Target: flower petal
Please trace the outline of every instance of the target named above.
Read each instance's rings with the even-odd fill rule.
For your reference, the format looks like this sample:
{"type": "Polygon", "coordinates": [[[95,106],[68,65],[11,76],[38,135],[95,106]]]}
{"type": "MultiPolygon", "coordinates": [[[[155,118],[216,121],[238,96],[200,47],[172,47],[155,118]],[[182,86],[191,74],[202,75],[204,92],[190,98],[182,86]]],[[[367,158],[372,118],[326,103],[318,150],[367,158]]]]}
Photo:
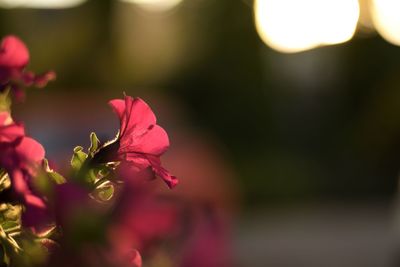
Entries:
{"type": "Polygon", "coordinates": [[[29,187],[27,179],[21,171],[22,170],[16,170],[11,174],[11,178],[13,186],[13,187],[16,193],[23,198],[26,204],[29,205],[40,208],[46,208],[45,204],[43,200],[37,196],[33,194],[29,187]]]}
{"type": "Polygon", "coordinates": [[[152,125],[154,126],[149,127],[147,132],[141,135],[137,136],[136,134],[132,134],[128,136],[126,134],[120,141],[120,148],[119,152],[122,153],[134,151],[140,153],[150,154],[152,155],[159,156],[167,150],[169,146],[169,139],[167,134],[163,128],[157,125],[152,125]]]}
{"type": "Polygon", "coordinates": [[[123,159],[128,162],[132,164],[130,168],[131,171],[140,171],[147,168],[151,166],[151,164],[147,157],[144,155],[136,153],[125,153],[123,154],[124,158],[123,159]]]}
{"type": "Polygon", "coordinates": [[[151,109],[142,99],[138,98],[133,98],[129,96],[125,96],[125,100],[115,99],[110,101],[109,103],[113,109],[120,119],[121,124],[120,131],[120,135],[122,136],[126,134],[129,135],[133,134],[140,135],[147,131],[148,127],[156,123],[156,117],[151,109]]]}
{"type": "Polygon", "coordinates": [[[38,163],[43,160],[43,159],[45,155],[45,151],[42,145],[35,140],[29,137],[24,137],[21,141],[17,146],[15,149],[16,153],[22,158],[28,162],[34,163],[38,163]]]}
{"type": "Polygon", "coordinates": [[[140,132],[143,130],[147,130],[150,125],[156,124],[156,119],[155,115],[149,106],[142,99],[138,98],[133,98],[129,96],[126,96],[125,99],[127,121],[127,134],[134,130],[140,132]]]}
{"type": "Polygon", "coordinates": [[[8,68],[23,68],[28,64],[29,60],[29,52],[27,48],[23,42],[18,38],[11,35],[4,38],[3,39],[0,46],[0,66],[8,68]]]}
{"type": "Polygon", "coordinates": [[[16,140],[18,138],[23,136],[24,134],[24,128],[23,126],[19,124],[13,123],[9,113],[7,112],[4,112],[0,113],[0,142],[12,142],[16,140]]]}
{"type": "Polygon", "coordinates": [[[142,259],[140,254],[137,250],[133,250],[130,254],[130,264],[132,264],[132,267],[141,267],[142,265],[142,259]]]}
{"type": "Polygon", "coordinates": [[[171,175],[168,170],[167,170],[161,166],[161,162],[159,158],[154,156],[148,156],[149,162],[151,163],[153,171],[157,174],[156,175],[162,178],[168,186],[170,188],[174,188],[179,182],[179,181],[176,176],[171,175]]]}
{"type": "Polygon", "coordinates": [[[121,99],[114,99],[109,101],[109,105],[113,108],[113,110],[117,115],[122,122],[123,116],[124,118],[125,108],[125,101],[121,99]]]}
{"type": "Polygon", "coordinates": [[[46,86],[48,82],[56,79],[56,74],[54,71],[50,71],[40,74],[35,74],[32,72],[28,71],[23,73],[22,73],[20,78],[23,80],[25,86],[34,86],[38,88],[42,88],[46,86]]]}

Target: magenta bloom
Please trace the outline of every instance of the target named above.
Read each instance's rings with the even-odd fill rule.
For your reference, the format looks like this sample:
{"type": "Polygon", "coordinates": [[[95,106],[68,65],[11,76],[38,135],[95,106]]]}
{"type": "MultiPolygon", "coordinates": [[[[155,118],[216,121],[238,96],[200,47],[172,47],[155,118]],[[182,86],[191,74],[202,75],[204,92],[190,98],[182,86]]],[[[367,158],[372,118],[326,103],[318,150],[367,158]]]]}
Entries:
{"type": "Polygon", "coordinates": [[[27,86],[35,86],[40,88],[45,86],[49,80],[55,80],[55,73],[51,71],[38,75],[28,71],[24,71],[29,62],[29,51],[23,42],[17,37],[10,35],[2,39],[0,46],[0,90],[10,86],[17,98],[23,99],[24,94],[21,88],[27,86]]]}
{"type": "Polygon", "coordinates": [[[175,235],[178,230],[179,213],[178,208],[171,203],[167,203],[144,196],[139,192],[134,192],[128,191],[123,194],[133,194],[138,193],[139,196],[126,197],[125,201],[130,200],[134,200],[129,203],[120,203],[124,209],[120,208],[116,214],[116,223],[113,224],[110,229],[110,240],[118,251],[128,251],[132,248],[136,248],[140,251],[148,249],[154,243],[161,240],[166,240],[175,235]]]}
{"type": "Polygon", "coordinates": [[[22,199],[25,204],[34,206],[40,208],[45,208],[45,205],[42,199],[34,194],[31,189],[31,177],[35,175],[37,168],[44,158],[45,153],[43,147],[38,142],[31,138],[27,137],[21,137],[12,142],[0,142],[0,149],[2,152],[0,155],[0,167],[3,167],[9,175],[12,183],[12,188],[18,197],[22,199]]]}
{"type": "Polygon", "coordinates": [[[168,135],[163,128],[156,124],[156,118],[150,107],[140,98],[133,98],[126,95],[124,100],[120,99],[111,100],[109,103],[120,119],[120,129],[117,141],[119,145],[117,153],[119,159],[124,160],[139,171],[149,168],[158,176],[162,178],[167,184],[171,188],[178,184],[178,179],[161,166],[160,156],[168,149],[169,145],[168,135]]]}
{"type": "Polygon", "coordinates": [[[37,169],[44,158],[45,153],[43,147],[35,140],[24,135],[24,130],[23,126],[13,122],[10,116],[7,112],[2,112],[0,116],[0,168],[4,168],[9,175],[12,184],[11,188],[13,196],[23,203],[26,207],[23,219],[26,226],[37,226],[47,219],[45,201],[35,193],[32,186],[32,178],[37,174],[37,169]]]}
{"type": "MultiPolygon", "coordinates": [[[[116,205],[111,215],[113,219],[108,230],[108,239],[114,256],[123,259],[128,259],[131,257],[130,261],[133,265],[128,266],[141,266],[141,258],[138,251],[147,257],[151,257],[151,255],[159,246],[177,235],[180,226],[179,221],[180,211],[175,202],[169,201],[156,195],[151,184],[145,182],[144,179],[130,179],[125,182],[116,201],[116,205]]],[[[143,171],[135,174],[140,177],[143,175],[148,176],[143,171]]],[[[132,175],[126,172],[126,175],[132,175]]]]}
{"type": "Polygon", "coordinates": [[[6,36],[2,41],[0,47],[0,57],[1,77],[0,75],[2,81],[6,80],[12,77],[18,73],[22,71],[29,62],[29,53],[27,48],[21,40],[14,36],[6,36]]]}
{"type": "Polygon", "coordinates": [[[22,125],[17,124],[13,122],[9,113],[7,112],[0,112],[0,143],[8,142],[12,142],[16,140],[18,138],[24,136],[24,129],[22,125]]]}
{"type": "Polygon", "coordinates": [[[232,263],[232,256],[230,253],[230,249],[228,241],[228,230],[227,232],[228,224],[219,218],[208,218],[200,216],[196,218],[194,231],[191,234],[183,248],[182,263],[178,266],[183,267],[229,267],[234,266],[232,263]]]}
{"type": "Polygon", "coordinates": [[[32,228],[36,233],[46,229],[47,225],[51,220],[47,206],[44,199],[34,190],[33,180],[44,158],[45,152],[41,144],[29,137],[21,137],[10,143],[0,143],[0,167],[4,168],[10,176],[12,197],[15,198],[25,206],[25,210],[22,217],[22,221],[24,226],[32,228]]]}

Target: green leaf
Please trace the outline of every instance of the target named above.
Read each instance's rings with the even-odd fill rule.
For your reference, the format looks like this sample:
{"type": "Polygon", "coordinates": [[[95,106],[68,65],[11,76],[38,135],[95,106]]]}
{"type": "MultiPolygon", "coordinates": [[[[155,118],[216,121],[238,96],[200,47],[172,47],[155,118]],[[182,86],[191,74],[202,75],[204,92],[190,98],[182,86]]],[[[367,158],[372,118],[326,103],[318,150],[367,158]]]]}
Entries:
{"type": "Polygon", "coordinates": [[[114,193],[114,186],[110,183],[104,183],[98,187],[93,191],[93,195],[98,199],[102,201],[108,201],[113,197],[114,193]]]}
{"type": "Polygon", "coordinates": [[[61,175],[58,173],[54,171],[50,172],[48,172],[48,174],[53,181],[57,184],[62,184],[66,183],[66,179],[61,175]]]}
{"type": "Polygon", "coordinates": [[[8,230],[20,229],[21,226],[19,222],[13,221],[6,221],[1,224],[1,225],[6,233],[10,231],[8,230]]]}
{"type": "Polygon", "coordinates": [[[51,179],[51,180],[57,184],[62,184],[66,183],[66,179],[60,174],[56,172],[49,167],[49,164],[47,159],[44,159],[43,162],[43,167],[46,172],[51,179]]]}
{"type": "Polygon", "coordinates": [[[11,236],[7,234],[6,233],[2,227],[0,227],[0,244],[1,242],[5,250],[6,254],[10,255],[11,254],[14,252],[15,253],[17,253],[22,250],[21,249],[19,245],[12,236],[11,236]]]}
{"type": "Polygon", "coordinates": [[[51,195],[53,191],[54,183],[50,177],[47,172],[41,171],[42,172],[38,172],[38,174],[31,179],[31,184],[34,189],[41,194],[46,196],[51,195]]]}
{"type": "Polygon", "coordinates": [[[76,171],[79,171],[88,156],[84,151],[83,153],[83,148],[80,146],[78,146],[74,148],[74,154],[71,160],[71,164],[72,168],[76,171]]]}
{"type": "Polygon", "coordinates": [[[96,169],[91,169],[86,173],[85,177],[85,181],[89,183],[90,185],[94,183],[96,181],[97,177],[95,170],[96,169]]]}
{"type": "Polygon", "coordinates": [[[92,157],[93,157],[93,156],[97,151],[98,150],[100,141],[99,140],[94,132],[93,131],[90,135],[90,138],[91,144],[88,150],[89,155],[92,157]]]}

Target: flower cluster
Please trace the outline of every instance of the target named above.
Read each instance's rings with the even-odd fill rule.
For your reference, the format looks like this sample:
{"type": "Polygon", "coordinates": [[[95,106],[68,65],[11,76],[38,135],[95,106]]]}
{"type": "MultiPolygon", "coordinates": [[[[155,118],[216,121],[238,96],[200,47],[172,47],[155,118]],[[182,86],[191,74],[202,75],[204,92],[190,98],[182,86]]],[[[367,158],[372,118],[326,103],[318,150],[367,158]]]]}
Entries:
{"type": "Polygon", "coordinates": [[[25,96],[23,88],[29,86],[35,86],[41,88],[45,86],[49,81],[54,80],[56,76],[53,71],[46,72],[42,74],[37,75],[25,69],[29,62],[29,53],[24,43],[14,36],[7,36],[2,41],[0,45],[0,92],[9,89],[13,90],[14,96],[19,100],[23,100],[25,96]]]}
{"type": "MultiPolygon", "coordinates": [[[[126,266],[139,267],[144,262],[152,262],[148,259],[162,258],[166,266],[171,266],[174,252],[167,258],[162,247],[167,251],[182,237],[181,219],[184,208],[174,200],[156,194],[151,181],[158,176],[171,188],[178,184],[178,179],[167,171],[161,164],[161,157],[169,147],[169,139],[165,130],[156,123],[156,118],[152,110],[142,99],[126,96],[122,99],[111,100],[109,104],[120,120],[120,127],[115,139],[107,142],[100,142],[95,133],[90,133],[91,146],[86,150],[79,146],[74,149],[70,165],[70,171],[63,175],[50,168],[42,145],[26,133],[24,125],[14,119],[11,113],[11,100],[22,101],[25,95],[25,89],[30,86],[42,87],[56,76],[52,71],[39,75],[26,70],[29,59],[29,53],[24,43],[14,36],[7,36],[1,41],[0,61],[0,265],[13,266],[115,266],[126,266]]],[[[164,264],[152,263],[160,266],[164,264]]]]}
{"type": "Polygon", "coordinates": [[[94,132],[90,134],[90,146],[86,149],[80,146],[75,147],[67,169],[61,174],[50,167],[42,145],[27,134],[23,124],[14,118],[11,107],[12,101],[24,101],[26,89],[31,86],[42,87],[55,78],[55,74],[51,71],[38,75],[26,70],[29,60],[29,53],[24,43],[15,36],[7,36],[1,41],[0,58],[0,266],[39,266],[138,267],[142,266],[155,267],[174,266],[229,267],[230,259],[226,244],[227,225],[207,201],[186,199],[178,194],[161,193],[153,183],[158,178],[166,184],[166,192],[178,185],[178,179],[162,166],[161,157],[169,147],[169,138],[165,130],[157,124],[156,117],[150,107],[141,99],[127,96],[109,101],[110,108],[118,117],[120,126],[113,141],[101,142],[94,132]]]}

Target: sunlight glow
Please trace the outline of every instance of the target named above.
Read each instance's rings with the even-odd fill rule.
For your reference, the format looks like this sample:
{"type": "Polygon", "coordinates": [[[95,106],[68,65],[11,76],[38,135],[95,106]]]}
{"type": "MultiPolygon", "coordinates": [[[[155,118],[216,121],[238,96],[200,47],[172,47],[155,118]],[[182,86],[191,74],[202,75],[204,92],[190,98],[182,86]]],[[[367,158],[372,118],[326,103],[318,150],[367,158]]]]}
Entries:
{"type": "Polygon", "coordinates": [[[395,45],[400,45],[400,0],[372,0],[371,10],[373,22],[376,29],[381,36],[386,40],[391,43],[395,45]]]}
{"type": "Polygon", "coordinates": [[[314,48],[319,46],[337,44],[345,42],[352,38],[356,29],[360,11],[358,0],[255,0],[254,8],[256,28],[262,40],[268,45],[274,49],[286,53],[294,53],[314,48]]]}
{"type": "Polygon", "coordinates": [[[77,6],[85,2],[87,0],[0,0],[0,7],[9,8],[20,8],[18,7],[27,8],[39,8],[50,9],[57,8],[55,9],[62,8],[68,8],[77,6]]]}
{"type": "Polygon", "coordinates": [[[182,0],[121,0],[124,2],[132,3],[137,5],[147,10],[152,11],[166,11],[171,9],[178,5],[178,4],[182,2],[182,0]]]}

